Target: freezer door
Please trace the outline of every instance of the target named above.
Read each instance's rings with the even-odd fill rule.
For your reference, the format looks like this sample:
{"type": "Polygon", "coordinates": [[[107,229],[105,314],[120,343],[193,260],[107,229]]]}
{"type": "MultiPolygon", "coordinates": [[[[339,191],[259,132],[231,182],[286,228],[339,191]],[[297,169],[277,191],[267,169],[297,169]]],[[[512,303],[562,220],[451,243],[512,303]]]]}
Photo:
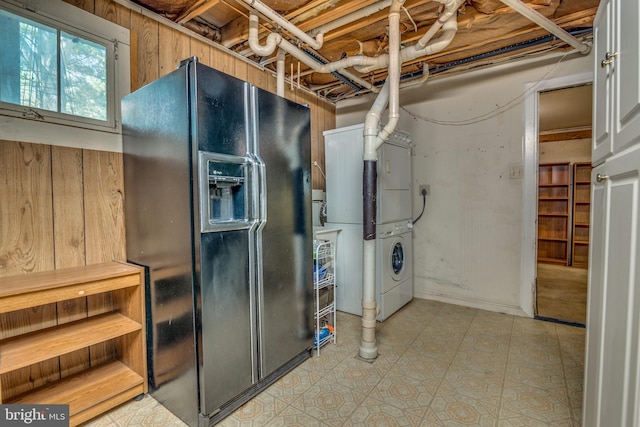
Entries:
{"type": "Polygon", "coordinates": [[[253,88],[254,104],[257,108],[256,152],[266,166],[266,223],[258,237],[258,245],[261,274],[258,281],[258,290],[260,345],[260,374],[262,378],[273,372],[310,347],[313,323],[312,300],[312,240],[311,223],[310,120],[309,109],[267,92],[253,88]]]}
{"type": "Polygon", "coordinates": [[[250,387],[255,381],[255,344],[256,336],[253,297],[254,291],[249,277],[253,270],[250,264],[249,249],[252,244],[248,230],[202,233],[201,242],[201,280],[202,306],[199,311],[202,317],[199,338],[201,345],[201,360],[200,371],[201,413],[208,415],[225,403],[250,387]]]}

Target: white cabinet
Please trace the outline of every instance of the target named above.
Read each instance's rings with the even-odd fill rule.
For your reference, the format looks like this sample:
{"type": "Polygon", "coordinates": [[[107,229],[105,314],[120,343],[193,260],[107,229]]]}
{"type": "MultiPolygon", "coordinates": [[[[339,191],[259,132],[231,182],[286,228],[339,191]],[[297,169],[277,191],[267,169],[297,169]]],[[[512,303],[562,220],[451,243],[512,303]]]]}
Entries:
{"type": "Polygon", "coordinates": [[[314,293],[315,325],[314,346],[316,347],[318,356],[320,353],[320,347],[329,342],[336,343],[336,315],[335,292],[335,246],[330,240],[315,240],[313,252],[314,254],[314,293]]]}
{"type": "Polygon", "coordinates": [[[592,172],[589,298],[583,411],[583,425],[601,427],[616,426],[640,426],[640,288],[639,284],[640,262],[640,122],[640,39],[639,21],[640,0],[602,0],[595,23],[596,61],[595,65],[593,159],[595,167],[592,172]]]}
{"type": "Polygon", "coordinates": [[[608,157],[640,141],[640,66],[640,5],[638,1],[602,0],[594,22],[595,55],[594,86],[593,148],[592,163],[597,166],[608,157]]]}
{"type": "Polygon", "coordinates": [[[593,182],[592,202],[595,206],[592,217],[591,253],[589,299],[589,314],[587,322],[587,338],[584,415],[584,426],[640,426],[640,415],[638,405],[640,401],[640,290],[638,283],[640,268],[640,188],[640,144],[621,156],[615,155],[593,171],[593,182]],[[597,175],[608,178],[597,181],[597,175]]]}

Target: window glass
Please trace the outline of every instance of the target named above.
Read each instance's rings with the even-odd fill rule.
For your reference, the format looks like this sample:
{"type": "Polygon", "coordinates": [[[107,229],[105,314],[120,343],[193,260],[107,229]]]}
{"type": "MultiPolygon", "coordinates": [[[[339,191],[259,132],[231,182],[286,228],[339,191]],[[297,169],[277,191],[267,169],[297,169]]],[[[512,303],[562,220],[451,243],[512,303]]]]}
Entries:
{"type": "Polygon", "coordinates": [[[106,47],[67,33],[61,32],[61,63],[60,67],[61,79],[61,112],[100,120],[107,120],[107,74],[106,47]]]}
{"type": "Polygon", "coordinates": [[[0,102],[28,108],[23,115],[28,118],[43,119],[47,112],[60,113],[78,117],[107,122],[109,118],[108,52],[107,46],[80,36],[5,10],[0,9],[0,96],[0,102]]]}

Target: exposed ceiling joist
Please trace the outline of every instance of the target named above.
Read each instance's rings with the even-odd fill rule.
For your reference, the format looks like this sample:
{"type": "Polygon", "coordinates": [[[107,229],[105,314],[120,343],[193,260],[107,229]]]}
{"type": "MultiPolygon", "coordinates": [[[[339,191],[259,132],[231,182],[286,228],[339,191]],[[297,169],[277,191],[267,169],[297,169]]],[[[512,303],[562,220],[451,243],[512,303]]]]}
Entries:
{"type": "MultiPolygon", "coordinates": [[[[262,44],[271,32],[276,31],[296,46],[331,62],[359,54],[375,57],[386,53],[388,41],[388,2],[371,0],[260,0],[263,4],[279,14],[302,31],[315,36],[313,31],[336,20],[367,8],[367,13],[352,21],[345,22],[325,34],[322,46],[315,52],[269,20],[261,18],[258,35],[262,44]]],[[[418,73],[425,64],[432,68],[447,63],[454,64],[465,58],[482,57],[505,48],[499,57],[521,56],[528,51],[540,50],[539,41],[550,33],[498,0],[466,0],[458,10],[458,30],[450,45],[442,52],[406,61],[402,67],[402,74],[418,73]]],[[[249,10],[251,5],[241,0],[133,0],[139,4],[195,31],[208,33],[215,32],[220,44],[237,53],[248,54],[249,10]]],[[[580,30],[584,38],[588,36],[600,0],[524,0],[523,2],[566,31],[580,30]]],[[[406,0],[400,19],[402,48],[415,44],[434,23],[443,9],[442,0],[406,0]]],[[[301,83],[309,87],[332,87],[331,96],[337,99],[355,93],[353,87],[331,74],[319,73],[302,64],[301,69],[301,83]]],[[[370,82],[387,78],[385,69],[369,73],[360,73],[349,67],[351,75],[370,82]]],[[[547,37],[545,42],[548,47],[561,47],[563,42],[547,37]]],[[[259,62],[265,58],[249,54],[249,58],[259,62]]]]}

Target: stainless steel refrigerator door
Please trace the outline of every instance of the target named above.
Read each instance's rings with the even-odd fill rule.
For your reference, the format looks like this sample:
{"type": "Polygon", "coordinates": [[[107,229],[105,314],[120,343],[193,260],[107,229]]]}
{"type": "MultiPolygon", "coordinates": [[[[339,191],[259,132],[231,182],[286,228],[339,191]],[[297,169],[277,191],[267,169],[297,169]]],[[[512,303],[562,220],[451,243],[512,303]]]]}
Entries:
{"type": "Polygon", "coordinates": [[[248,107],[249,84],[196,63],[193,68],[194,78],[192,110],[195,114],[194,130],[196,141],[193,148],[196,162],[193,181],[197,183],[198,205],[194,211],[194,224],[208,224],[199,235],[196,248],[197,292],[197,315],[200,410],[203,415],[209,416],[230,400],[242,393],[257,381],[257,344],[255,290],[255,208],[257,201],[252,177],[253,160],[247,156],[251,114],[248,107]],[[201,207],[210,204],[210,177],[220,174],[231,180],[242,177],[241,192],[247,191],[236,206],[230,210],[228,218],[218,217],[203,221],[198,215],[208,210],[201,207]]]}
{"type": "Polygon", "coordinates": [[[313,314],[312,309],[312,267],[310,121],[309,108],[253,87],[254,107],[258,110],[255,134],[256,151],[266,167],[266,224],[259,236],[259,256],[262,274],[258,284],[258,307],[260,342],[260,377],[264,378],[310,347],[312,343],[313,314]]]}
{"type": "Polygon", "coordinates": [[[210,414],[222,405],[248,388],[255,382],[255,326],[254,307],[252,303],[254,291],[250,283],[250,275],[253,270],[249,263],[250,236],[247,230],[204,233],[201,237],[201,276],[202,302],[201,363],[200,370],[201,410],[203,414],[210,414]]]}

